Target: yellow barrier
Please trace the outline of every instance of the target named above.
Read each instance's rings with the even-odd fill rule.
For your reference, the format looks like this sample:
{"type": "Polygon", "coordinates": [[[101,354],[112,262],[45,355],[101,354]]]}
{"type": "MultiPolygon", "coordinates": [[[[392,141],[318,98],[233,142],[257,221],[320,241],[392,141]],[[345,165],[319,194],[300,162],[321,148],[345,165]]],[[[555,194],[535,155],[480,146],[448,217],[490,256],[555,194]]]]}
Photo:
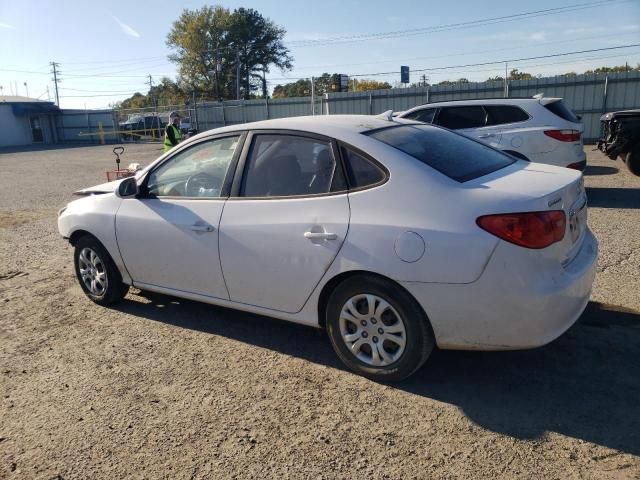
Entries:
{"type": "Polygon", "coordinates": [[[80,132],[77,136],[99,136],[101,144],[105,144],[104,137],[107,135],[117,135],[124,134],[138,137],[149,136],[149,135],[156,139],[156,137],[152,134],[156,132],[161,133],[157,140],[160,141],[163,139],[164,129],[150,129],[128,130],[117,130],[105,131],[101,123],[98,124],[98,133],[90,133],[80,132]]]}

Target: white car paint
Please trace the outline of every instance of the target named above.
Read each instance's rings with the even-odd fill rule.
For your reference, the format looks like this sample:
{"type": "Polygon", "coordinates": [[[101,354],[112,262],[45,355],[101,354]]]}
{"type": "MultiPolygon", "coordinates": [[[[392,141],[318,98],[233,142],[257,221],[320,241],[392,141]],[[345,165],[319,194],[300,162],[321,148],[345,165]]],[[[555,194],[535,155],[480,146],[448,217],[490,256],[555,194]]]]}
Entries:
{"type": "Polygon", "coordinates": [[[465,100],[442,102],[420,105],[397,114],[397,118],[410,118],[417,112],[437,108],[471,106],[515,106],[521,109],[529,115],[529,119],[524,121],[473,128],[465,128],[456,130],[456,132],[478,140],[500,150],[516,152],[522,155],[530,161],[565,167],[569,165],[587,161],[582,136],[579,141],[565,142],[554,139],[544,134],[544,130],[575,130],[584,133],[584,125],[580,123],[575,123],[562,118],[544,107],[548,104],[561,101],[561,98],[535,98],[510,98],[465,100]]]}
{"type": "Polygon", "coordinates": [[[587,201],[580,173],[569,169],[518,161],[505,168],[460,184],[417,160],[361,132],[400,123],[417,124],[406,120],[387,121],[367,116],[324,116],[290,118],[227,127],[199,134],[163,156],[136,176],[139,182],[158,164],[196,142],[223,133],[265,129],[310,132],[339,140],[372,156],[389,170],[389,179],[381,185],[356,191],[303,198],[240,199],[156,199],[120,198],[114,193],[89,195],[70,203],[57,219],[61,235],[67,238],[88,231],[100,240],[113,258],[126,283],[149,290],[270,316],[307,325],[319,326],[318,304],[324,287],[337,276],[354,270],[380,274],[402,285],[420,303],[431,323],[440,348],[471,349],[503,349],[535,347],[549,342],[565,331],[580,315],[588,301],[595,272],[597,244],[583,216],[580,237],[573,243],[568,233],[562,241],[541,250],[530,250],[505,242],[476,226],[478,216],[494,213],[559,209],[569,212],[587,201]],[[215,229],[202,233],[187,228],[195,223],[195,216],[215,229]],[[325,241],[305,237],[306,232],[336,235],[325,241]],[[415,235],[424,241],[424,252],[418,252],[415,235]]]}

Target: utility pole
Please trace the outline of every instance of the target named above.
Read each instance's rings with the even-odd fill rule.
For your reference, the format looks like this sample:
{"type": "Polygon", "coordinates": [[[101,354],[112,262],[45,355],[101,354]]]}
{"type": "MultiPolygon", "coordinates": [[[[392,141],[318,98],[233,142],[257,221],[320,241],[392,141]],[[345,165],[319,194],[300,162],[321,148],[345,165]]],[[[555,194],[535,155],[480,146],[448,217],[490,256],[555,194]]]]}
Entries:
{"type": "Polygon", "coordinates": [[[23,84],[25,88],[26,92],[26,96],[29,97],[28,87],[27,82],[24,82],[23,84]]]}
{"type": "Polygon", "coordinates": [[[423,87],[426,86],[427,86],[427,81],[428,79],[426,75],[424,73],[421,78],[422,78],[422,82],[421,82],[423,87]]]}
{"type": "Polygon", "coordinates": [[[47,97],[48,101],[51,101],[50,93],[48,84],[46,88],[47,97]]]}
{"type": "Polygon", "coordinates": [[[239,100],[240,98],[240,56],[238,48],[236,51],[236,99],[239,100]]]}
{"type": "Polygon", "coordinates": [[[508,64],[509,63],[505,62],[505,68],[504,87],[504,96],[505,98],[508,97],[508,64]]]}
{"type": "Polygon", "coordinates": [[[315,93],[314,78],[312,75],[311,80],[311,111],[312,115],[315,115],[315,93]]]}
{"type": "Polygon", "coordinates": [[[53,78],[55,90],[55,94],[56,104],[59,108],[60,105],[59,98],[58,84],[60,80],[58,79],[59,71],[56,69],[59,67],[59,63],[55,62],[49,62],[52,67],[53,78]]]}

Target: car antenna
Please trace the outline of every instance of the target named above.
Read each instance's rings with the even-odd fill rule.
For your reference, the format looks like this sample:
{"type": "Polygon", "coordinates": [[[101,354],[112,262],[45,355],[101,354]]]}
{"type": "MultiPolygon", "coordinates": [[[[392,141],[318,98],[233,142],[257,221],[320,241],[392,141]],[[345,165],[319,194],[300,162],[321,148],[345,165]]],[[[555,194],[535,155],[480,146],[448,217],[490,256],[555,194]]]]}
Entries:
{"type": "Polygon", "coordinates": [[[388,121],[393,121],[393,110],[388,110],[380,114],[376,115],[376,119],[377,118],[388,121]]]}

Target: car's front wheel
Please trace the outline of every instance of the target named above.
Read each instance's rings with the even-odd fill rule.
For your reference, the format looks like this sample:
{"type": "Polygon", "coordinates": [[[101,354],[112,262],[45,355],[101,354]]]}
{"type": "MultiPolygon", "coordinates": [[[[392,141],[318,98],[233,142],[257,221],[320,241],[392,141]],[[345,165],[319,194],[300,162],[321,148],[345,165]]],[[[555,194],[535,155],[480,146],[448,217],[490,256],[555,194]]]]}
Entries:
{"type": "Polygon", "coordinates": [[[334,290],[329,299],[326,312],[326,328],[335,351],[344,364],[355,372],[374,380],[391,382],[403,380],[412,374],[424,364],[432,351],[435,343],[432,330],[425,314],[412,296],[398,285],[377,277],[358,276],[349,278],[343,282],[334,290]]]}
{"type": "Polygon", "coordinates": [[[74,259],[75,272],[81,287],[86,295],[93,301],[101,305],[108,305],[121,300],[127,294],[129,286],[123,283],[121,275],[111,257],[98,240],[91,236],[86,235],[80,238],[75,244],[74,259]]]}
{"type": "Polygon", "coordinates": [[[636,146],[632,151],[627,153],[626,156],[625,162],[627,166],[631,173],[637,176],[640,176],[640,146],[636,146]]]}

